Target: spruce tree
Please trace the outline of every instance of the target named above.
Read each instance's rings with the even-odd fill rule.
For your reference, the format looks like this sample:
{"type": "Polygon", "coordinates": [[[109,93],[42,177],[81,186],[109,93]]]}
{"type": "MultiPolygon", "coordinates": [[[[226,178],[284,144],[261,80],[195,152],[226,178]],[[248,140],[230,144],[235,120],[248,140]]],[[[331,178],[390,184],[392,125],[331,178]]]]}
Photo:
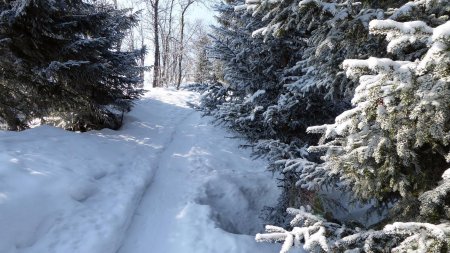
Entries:
{"type": "Polygon", "coordinates": [[[86,130],[106,127],[117,129],[121,123],[120,114],[129,109],[133,99],[137,98],[142,91],[136,87],[142,82],[138,74],[143,69],[137,66],[137,59],[144,53],[144,49],[124,52],[120,51],[119,46],[127,30],[133,27],[138,21],[135,14],[128,14],[130,10],[116,10],[112,6],[101,4],[92,4],[79,0],[60,0],[52,1],[48,0],[14,1],[7,0],[0,3],[0,51],[2,55],[0,62],[0,78],[1,82],[0,95],[0,118],[10,129],[15,130],[26,128],[29,120],[38,119],[49,122],[57,120],[65,128],[75,130],[86,130]]]}
{"type": "Polygon", "coordinates": [[[207,35],[204,35],[200,37],[196,43],[196,56],[194,74],[194,78],[195,82],[200,84],[204,84],[209,81],[210,81],[212,74],[212,63],[209,61],[207,53],[207,49],[209,45],[211,42],[207,35]]]}
{"type": "MultiPolygon", "coordinates": [[[[448,79],[449,65],[447,24],[450,8],[447,0],[385,1],[303,0],[275,1],[235,1],[221,8],[224,23],[215,33],[213,55],[224,63],[226,85],[212,85],[203,98],[207,111],[250,139],[257,155],[266,155],[270,162],[269,169],[279,173],[283,190],[278,207],[310,205],[312,207],[288,210],[289,214],[296,216],[290,225],[292,230],[271,226],[267,226],[268,235],[258,235],[257,240],[286,241],[280,252],[286,252],[294,245],[313,251],[342,252],[353,249],[357,252],[397,251],[420,250],[424,252],[447,252],[450,238],[449,219],[449,114],[448,79]],[[361,214],[368,210],[386,211],[387,207],[389,215],[380,211],[378,220],[365,221],[361,214]],[[303,131],[310,125],[323,125],[309,128],[309,133],[321,133],[320,144],[305,150],[317,140],[303,131]],[[282,58],[276,45],[284,45],[289,55],[284,65],[276,61],[282,58]],[[344,198],[338,199],[334,190],[342,193],[344,198]],[[364,208],[354,210],[361,202],[365,203],[364,208]],[[377,231],[365,230],[371,225],[377,231]],[[271,53],[258,58],[266,50],[271,53]],[[339,202],[334,207],[327,202],[339,202]],[[358,221],[352,221],[357,213],[358,221]],[[346,218],[342,211],[348,211],[346,218]],[[321,154],[324,161],[318,159],[321,154]]],[[[278,225],[283,223],[283,219],[273,220],[278,225]]]]}
{"type": "MultiPolygon", "coordinates": [[[[346,60],[343,64],[348,76],[359,80],[360,84],[356,89],[352,102],[356,106],[338,116],[334,124],[308,128],[310,133],[323,133],[321,145],[309,149],[313,151],[327,151],[324,157],[326,162],[323,166],[339,177],[351,190],[358,199],[368,201],[375,199],[381,204],[398,202],[396,206],[408,217],[419,215],[419,196],[435,187],[442,178],[444,171],[450,167],[450,87],[449,83],[450,60],[448,48],[450,44],[448,14],[443,15],[428,21],[434,28],[423,21],[398,22],[391,19],[380,21],[371,21],[370,32],[375,35],[385,35],[389,43],[387,47],[389,53],[409,58],[415,56],[411,61],[397,61],[386,58],[378,58],[372,57],[366,60],[346,60]]],[[[437,3],[418,2],[416,8],[424,8],[424,13],[436,15],[437,3]]],[[[400,8],[396,15],[406,16],[405,9],[400,8]]],[[[440,3],[439,8],[450,10],[449,5],[440,3]]],[[[437,217],[423,217],[431,220],[437,217]]]]}
{"type": "Polygon", "coordinates": [[[318,166],[305,165],[313,170],[308,172],[314,180],[320,181],[320,177],[325,176],[338,184],[342,189],[347,190],[358,200],[371,204],[377,201],[381,208],[389,208],[390,213],[380,216],[380,223],[371,227],[379,230],[365,230],[344,221],[334,222],[313,214],[311,208],[288,209],[289,213],[295,216],[291,223],[291,231],[279,227],[267,226],[268,234],[257,235],[257,241],[285,241],[281,252],[286,252],[293,246],[302,247],[309,251],[318,250],[341,252],[348,250],[360,252],[448,252],[450,248],[450,138],[450,24],[449,18],[450,4],[446,1],[414,1],[400,7],[386,20],[374,20],[370,22],[370,32],[375,35],[385,35],[388,42],[387,51],[400,59],[407,58],[412,60],[399,60],[372,57],[365,60],[354,59],[344,61],[343,65],[347,75],[360,81],[352,101],[354,107],[338,116],[334,124],[308,128],[310,133],[322,133],[321,145],[310,147],[309,151],[324,152],[325,163],[318,166]],[[404,21],[422,16],[422,20],[404,21]]]}

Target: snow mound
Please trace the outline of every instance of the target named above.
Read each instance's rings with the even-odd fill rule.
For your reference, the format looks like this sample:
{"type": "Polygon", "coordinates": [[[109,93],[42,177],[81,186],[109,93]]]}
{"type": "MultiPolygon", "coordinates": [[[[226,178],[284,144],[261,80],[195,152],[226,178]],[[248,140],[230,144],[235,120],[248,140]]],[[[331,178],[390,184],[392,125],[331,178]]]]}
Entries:
{"type": "MultiPolygon", "coordinates": [[[[103,138],[99,133],[90,133],[84,134],[67,132],[53,127],[44,126],[18,133],[0,132],[0,164],[0,192],[2,197],[0,203],[0,252],[10,253],[27,252],[111,252],[117,247],[136,204],[140,194],[147,184],[151,174],[151,168],[142,168],[136,161],[136,154],[129,153],[137,148],[135,143],[124,140],[103,138]]],[[[102,131],[105,135],[111,131],[102,131]]]]}
{"type": "Polygon", "coordinates": [[[259,218],[260,213],[264,206],[258,199],[262,196],[266,195],[274,189],[268,189],[269,185],[258,185],[258,178],[223,176],[214,178],[209,181],[204,185],[197,201],[198,204],[209,206],[211,210],[210,217],[215,223],[217,227],[227,232],[235,234],[240,234],[253,235],[263,230],[265,226],[259,218]]]}

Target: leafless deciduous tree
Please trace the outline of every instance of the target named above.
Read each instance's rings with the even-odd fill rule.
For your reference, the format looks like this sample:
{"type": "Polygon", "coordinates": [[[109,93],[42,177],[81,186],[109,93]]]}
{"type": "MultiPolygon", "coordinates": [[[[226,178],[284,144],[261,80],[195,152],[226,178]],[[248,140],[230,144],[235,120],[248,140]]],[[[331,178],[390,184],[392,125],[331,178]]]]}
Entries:
{"type": "Polygon", "coordinates": [[[178,73],[177,86],[177,90],[180,87],[182,79],[182,65],[184,53],[184,46],[185,24],[186,14],[189,7],[197,1],[195,0],[180,0],[181,13],[180,16],[180,35],[179,33],[180,39],[180,47],[178,63],[178,73]]]}
{"type": "MultiPolygon", "coordinates": [[[[179,87],[181,83],[186,76],[188,70],[187,66],[194,66],[193,57],[189,56],[192,48],[191,41],[197,41],[198,32],[196,32],[200,27],[198,22],[191,23],[188,17],[189,10],[197,3],[203,3],[204,0],[133,0],[127,3],[132,6],[130,8],[142,9],[141,23],[135,30],[130,32],[128,40],[129,48],[134,48],[142,46],[146,43],[151,46],[152,54],[152,86],[156,87],[173,85],[179,87]]],[[[144,65],[145,59],[142,58],[140,64],[144,65]]]]}

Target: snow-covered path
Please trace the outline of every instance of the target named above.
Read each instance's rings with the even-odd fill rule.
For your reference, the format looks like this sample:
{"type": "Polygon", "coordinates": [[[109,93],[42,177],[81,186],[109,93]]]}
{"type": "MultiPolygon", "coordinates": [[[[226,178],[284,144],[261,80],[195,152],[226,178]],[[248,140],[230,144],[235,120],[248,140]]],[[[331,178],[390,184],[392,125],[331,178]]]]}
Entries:
{"type": "MultiPolygon", "coordinates": [[[[152,96],[156,99],[167,99],[170,95],[179,103],[175,113],[177,121],[170,129],[170,137],[155,163],[156,175],[147,190],[139,207],[136,212],[120,253],[137,253],[160,252],[172,253],[185,252],[203,252],[207,253],[224,252],[253,252],[257,249],[262,253],[265,245],[257,245],[254,241],[252,234],[262,228],[258,216],[265,201],[258,201],[262,196],[270,202],[275,197],[273,193],[274,186],[273,181],[264,169],[264,164],[260,161],[254,161],[249,158],[249,153],[237,148],[239,144],[236,140],[226,138],[227,134],[224,130],[210,125],[210,119],[201,118],[200,114],[187,107],[188,102],[192,103],[195,98],[172,92],[159,94],[155,89],[152,96]]],[[[274,252],[272,248],[265,248],[270,252],[274,252]]]]}
{"type": "Polygon", "coordinates": [[[161,89],[152,89],[142,100],[138,101],[133,111],[127,116],[125,126],[119,131],[105,130],[81,134],[67,132],[51,127],[40,127],[19,133],[0,132],[0,203],[0,252],[11,253],[33,252],[96,253],[154,253],[277,252],[277,246],[255,243],[253,234],[263,229],[258,216],[262,206],[273,204],[277,194],[274,180],[264,169],[264,161],[250,159],[250,150],[238,149],[241,142],[235,139],[227,138],[230,134],[220,127],[212,126],[209,118],[202,118],[200,114],[187,105],[198,101],[198,95],[192,92],[161,89]]]}

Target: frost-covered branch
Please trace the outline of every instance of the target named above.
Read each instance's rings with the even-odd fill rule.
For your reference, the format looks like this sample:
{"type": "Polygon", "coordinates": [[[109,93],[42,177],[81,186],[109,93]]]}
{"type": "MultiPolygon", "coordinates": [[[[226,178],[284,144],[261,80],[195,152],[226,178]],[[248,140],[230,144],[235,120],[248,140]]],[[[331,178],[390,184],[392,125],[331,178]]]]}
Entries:
{"type": "Polygon", "coordinates": [[[295,216],[291,222],[292,229],[289,231],[284,228],[268,225],[265,234],[257,234],[255,238],[257,242],[283,242],[279,253],[285,253],[294,248],[304,249],[309,252],[316,252],[320,251],[331,252],[371,252],[379,250],[391,252],[408,252],[412,250],[418,250],[418,252],[443,252],[450,244],[450,223],[447,222],[436,225],[428,223],[408,222],[397,222],[386,225],[382,230],[367,230],[356,227],[351,227],[327,221],[319,216],[312,214],[310,208],[301,207],[300,209],[289,208],[287,212],[291,215],[295,216]]]}

